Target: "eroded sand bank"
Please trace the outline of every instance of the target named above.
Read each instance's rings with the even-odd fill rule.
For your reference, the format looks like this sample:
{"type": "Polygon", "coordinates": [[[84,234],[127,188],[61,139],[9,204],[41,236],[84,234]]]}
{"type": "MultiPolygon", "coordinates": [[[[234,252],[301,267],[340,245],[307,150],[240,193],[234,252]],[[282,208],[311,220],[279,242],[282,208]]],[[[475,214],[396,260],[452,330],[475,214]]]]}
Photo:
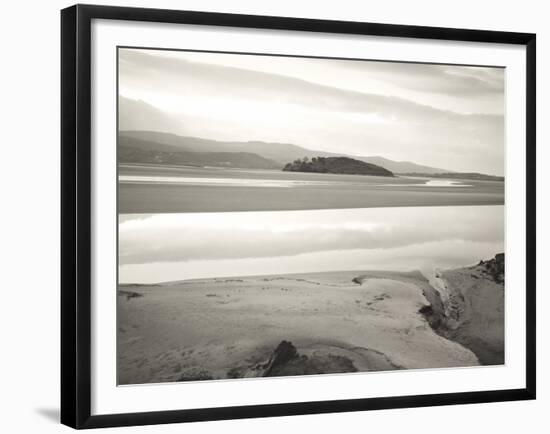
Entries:
{"type": "Polygon", "coordinates": [[[296,375],[318,373],[467,366],[480,364],[479,349],[468,346],[471,341],[475,347],[485,348],[484,342],[489,341],[493,352],[503,352],[503,313],[499,303],[504,300],[502,286],[481,275],[472,279],[472,272],[462,269],[445,272],[446,281],[460,299],[469,300],[463,306],[461,322],[453,323],[454,328],[438,316],[444,309],[436,291],[420,272],[400,273],[383,271],[359,273],[354,271],[275,276],[262,276],[192,280],[158,285],[124,285],[119,288],[118,323],[118,384],[129,384],[246,377],[266,375],[266,366],[275,349],[283,341],[292,342],[300,357],[276,375],[296,375]]]}

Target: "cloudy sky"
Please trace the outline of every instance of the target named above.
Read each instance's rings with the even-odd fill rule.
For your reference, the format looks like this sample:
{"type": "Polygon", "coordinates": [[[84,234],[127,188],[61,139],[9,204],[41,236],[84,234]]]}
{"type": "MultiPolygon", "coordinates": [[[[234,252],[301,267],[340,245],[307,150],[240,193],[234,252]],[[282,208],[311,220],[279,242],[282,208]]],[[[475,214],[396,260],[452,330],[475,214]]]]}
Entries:
{"type": "Polygon", "coordinates": [[[401,208],[375,208],[352,210],[330,210],[275,212],[159,214],[120,215],[119,234],[119,277],[121,283],[151,283],[212,277],[295,273],[363,269],[416,270],[433,271],[433,267],[450,268],[477,263],[481,259],[487,259],[504,250],[504,215],[502,206],[478,207],[422,207],[406,209],[406,220],[401,208]]]}
{"type": "Polygon", "coordinates": [[[119,96],[135,101],[122,116],[136,121],[125,123],[123,128],[150,129],[220,140],[243,141],[259,140],[273,142],[290,143],[317,150],[363,156],[377,155],[400,161],[404,160],[457,171],[474,171],[498,175],[504,175],[504,69],[490,68],[342,60],[148,50],[119,49],[119,96]]]}

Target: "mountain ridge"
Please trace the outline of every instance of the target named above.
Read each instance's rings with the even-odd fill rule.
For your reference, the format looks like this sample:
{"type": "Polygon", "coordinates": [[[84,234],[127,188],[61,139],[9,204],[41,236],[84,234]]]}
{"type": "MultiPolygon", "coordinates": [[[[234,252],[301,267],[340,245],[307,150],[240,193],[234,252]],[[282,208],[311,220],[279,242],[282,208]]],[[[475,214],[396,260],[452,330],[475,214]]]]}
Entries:
{"type": "Polygon", "coordinates": [[[124,137],[120,137],[118,145],[118,160],[122,163],[163,164],[207,166],[213,166],[235,168],[268,169],[280,169],[280,167],[276,162],[262,157],[254,153],[244,152],[198,152],[181,150],[174,146],[143,140],[124,137]]]}
{"type": "Polygon", "coordinates": [[[346,154],[342,154],[313,150],[289,143],[282,143],[259,141],[223,141],[190,136],[185,136],[172,133],[144,130],[125,130],[119,132],[119,137],[150,142],[155,144],[168,152],[201,152],[205,153],[212,152],[241,152],[255,154],[259,157],[275,162],[281,169],[290,161],[306,157],[310,158],[319,157],[346,157],[383,167],[393,173],[424,173],[428,174],[443,173],[453,173],[452,171],[419,164],[407,161],[396,161],[378,156],[358,156],[346,154]]]}

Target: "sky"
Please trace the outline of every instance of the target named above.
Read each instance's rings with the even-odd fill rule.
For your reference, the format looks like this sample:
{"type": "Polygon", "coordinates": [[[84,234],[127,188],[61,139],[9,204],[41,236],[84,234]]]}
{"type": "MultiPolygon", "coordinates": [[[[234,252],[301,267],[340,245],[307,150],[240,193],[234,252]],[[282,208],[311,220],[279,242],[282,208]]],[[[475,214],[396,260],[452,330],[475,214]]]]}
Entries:
{"type": "Polygon", "coordinates": [[[485,206],[481,207],[443,207],[373,208],[350,210],[329,210],[273,212],[156,214],[124,215],[119,217],[119,282],[124,283],[154,283],[199,278],[317,272],[325,271],[382,269],[399,271],[422,270],[429,273],[436,268],[452,268],[475,264],[481,259],[490,259],[497,253],[504,251],[504,217],[503,206],[485,206]]]}
{"type": "Polygon", "coordinates": [[[128,112],[119,114],[126,119],[122,128],[151,129],[178,134],[219,140],[291,143],[310,149],[361,156],[380,156],[398,161],[406,161],[456,171],[504,175],[505,70],[500,68],[286,57],[155,50],[119,49],[119,95],[136,103],[121,105],[128,112]]]}

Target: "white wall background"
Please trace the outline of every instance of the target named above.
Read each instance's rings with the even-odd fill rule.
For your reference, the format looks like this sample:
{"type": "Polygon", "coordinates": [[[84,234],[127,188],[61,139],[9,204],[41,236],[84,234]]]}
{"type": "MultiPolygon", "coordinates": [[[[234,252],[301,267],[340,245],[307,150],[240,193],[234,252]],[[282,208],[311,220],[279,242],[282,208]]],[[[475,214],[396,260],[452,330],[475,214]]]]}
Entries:
{"type": "MultiPolygon", "coordinates": [[[[59,403],[59,82],[59,9],[71,5],[68,1],[54,0],[46,2],[32,1],[4,3],[1,18],[0,106],[2,110],[0,176],[2,207],[0,226],[1,285],[0,320],[0,430],[11,433],[26,432],[69,432],[57,423],[59,403]]],[[[543,145],[550,139],[548,125],[549,107],[550,45],[549,8],[541,1],[464,0],[458,1],[405,0],[365,1],[341,0],[328,2],[299,0],[256,1],[250,0],[114,1],[103,0],[104,4],[289,16],[452,27],[477,28],[538,33],[538,224],[539,400],[532,402],[505,403],[357,413],[201,423],[157,427],[119,428],[117,432],[146,432],[233,433],[262,433],[310,431],[326,433],[348,429],[378,433],[438,431],[446,434],[469,432],[545,432],[549,425],[546,413],[550,407],[550,377],[547,368],[550,358],[548,341],[550,297],[546,293],[550,280],[544,273],[550,262],[550,254],[544,246],[550,242],[550,229],[543,223],[550,220],[550,202],[548,195],[550,172],[544,170],[550,163],[550,151],[543,145]]]]}

